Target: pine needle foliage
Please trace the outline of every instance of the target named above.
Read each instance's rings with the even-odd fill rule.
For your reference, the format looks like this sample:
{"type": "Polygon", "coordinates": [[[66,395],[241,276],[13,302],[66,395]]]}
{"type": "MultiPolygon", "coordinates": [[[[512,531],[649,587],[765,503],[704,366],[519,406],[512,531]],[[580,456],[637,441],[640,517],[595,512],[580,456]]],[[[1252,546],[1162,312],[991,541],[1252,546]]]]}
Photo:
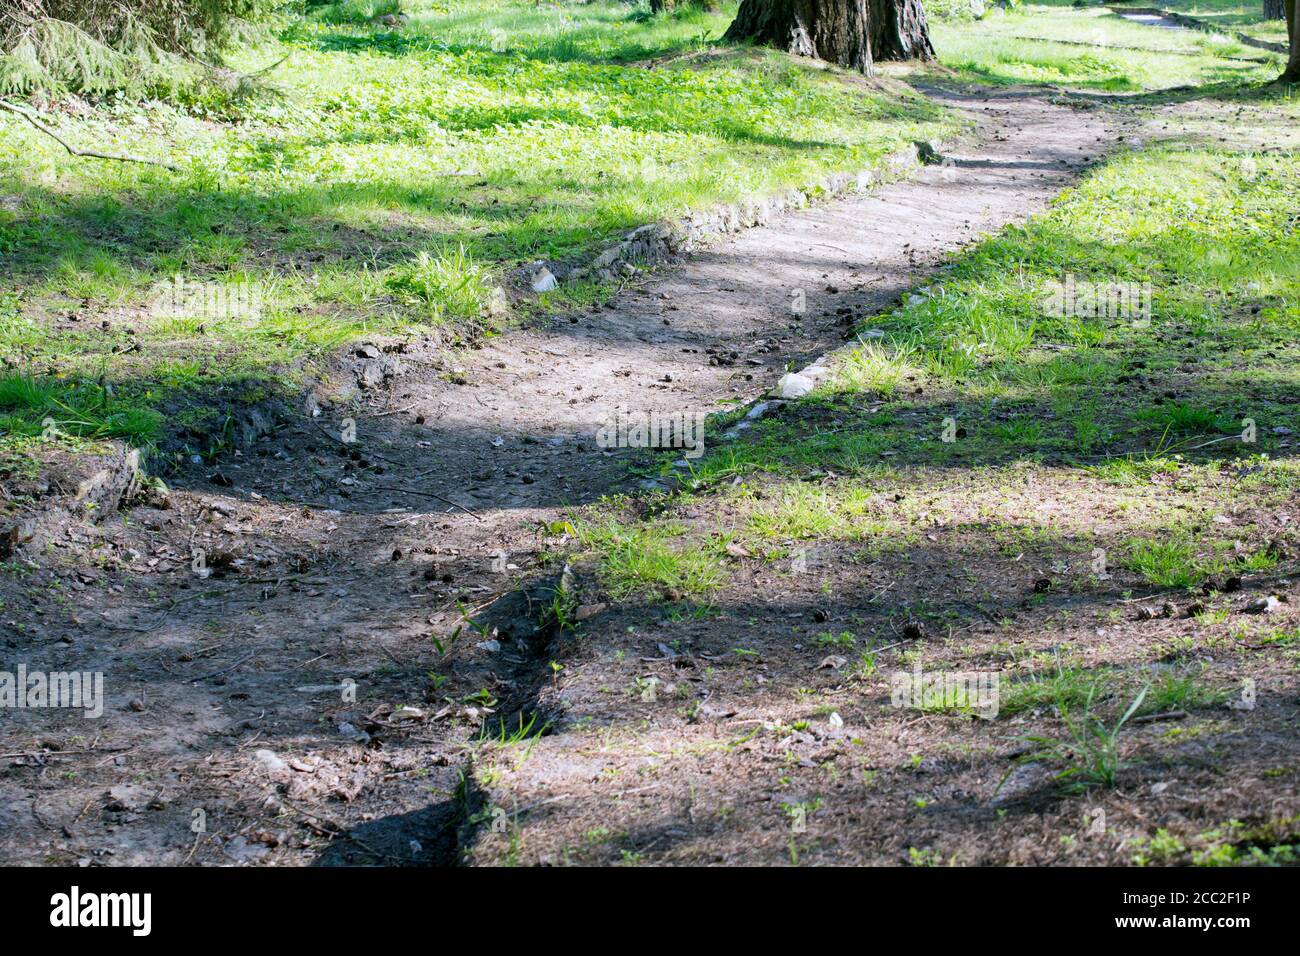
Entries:
{"type": "Polygon", "coordinates": [[[0,94],[61,93],[100,95],[117,90],[166,96],[200,83],[218,66],[221,52],[254,19],[268,11],[272,0],[9,0],[0,11],[0,94]]]}

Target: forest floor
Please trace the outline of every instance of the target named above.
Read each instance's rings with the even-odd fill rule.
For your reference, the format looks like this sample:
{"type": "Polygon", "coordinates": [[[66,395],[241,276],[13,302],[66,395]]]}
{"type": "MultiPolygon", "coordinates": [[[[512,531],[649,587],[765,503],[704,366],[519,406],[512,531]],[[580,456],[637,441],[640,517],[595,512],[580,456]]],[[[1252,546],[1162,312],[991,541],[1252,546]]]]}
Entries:
{"type": "MultiPolygon", "coordinates": [[[[166,482],[35,559],[11,559],[0,582],[6,655],[34,670],[103,672],[105,715],[6,709],[0,772],[0,857],[8,862],[104,864],[755,863],[1288,863],[1297,839],[1298,618],[1291,580],[1298,555],[1294,330],[1300,322],[1295,100],[1231,80],[1164,90],[1118,84],[970,84],[976,48],[956,70],[900,71],[952,145],[906,180],[791,214],[698,251],[682,262],[542,309],[496,337],[399,336],[390,325],[336,344],[270,431],[175,460],[166,482]],[[711,414],[702,456],[603,448],[595,436],[617,409],[711,414]],[[1043,301],[1051,282],[1150,283],[1146,312],[1055,314],[1043,301]],[[899,696],[900,676],[919,673],[992,679],[994,705],[971,690],[899,696]],[[756,406],[784,373],[818,362],[818,388],[798,400],[756,406]]],[[[7,491],[59,485],[58,458],[25,436],[7,491]]]]}

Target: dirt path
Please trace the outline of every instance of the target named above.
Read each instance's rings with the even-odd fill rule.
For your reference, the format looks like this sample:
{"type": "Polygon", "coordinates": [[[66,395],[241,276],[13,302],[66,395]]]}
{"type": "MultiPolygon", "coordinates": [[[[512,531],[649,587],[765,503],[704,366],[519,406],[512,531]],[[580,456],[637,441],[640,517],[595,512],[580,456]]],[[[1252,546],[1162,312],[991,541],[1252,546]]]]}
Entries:
{"type": "Polygon", "coordinates": [[[20,585],[59,596],[41,604],[11,601],[5,615],[10,649],[32,668],[103,670],[108,704],[101,719],[16,711],[4,724],[5,775],[0,778],[0,858],[12,863],[451,862],[456,829],[475,800],[460,784],[465,749],[491,712],[510,714],[533,696],[554,647],[528,647],[524,581],[538,577],[547,525],[572,506],[630,484],[624,455],[598,448],[593,434],[616,408],[717,411],[757,398],[783,374],[842,344],[847,329],[929,275],[953,250],[1039,210],[1117,141],[1122,125],[1103,111],[1076,111],[1021,92],[978,96],[933,91],[932,95],[970,113],[979,136],[944,164],[866,196],[796,213],[709,249],[592,309],[466,352],[450,376],[431,352],[398,355],[405,369],[369,410],[356,415],[357,442],[343,447],[335,438],[344,424],[326,414],[279,430],[220,466],[180,482],[169,509],[139,508],[105,532],[115,558],[97,569],[33,571],[20,585]],[[496,635],[462,623],[491,604],[496,635]],[[202,549],[208,572],[191,570],[194,550],[202,549]],[[803,315],[790,310],[798,291],[807,297],[803,315]]]}

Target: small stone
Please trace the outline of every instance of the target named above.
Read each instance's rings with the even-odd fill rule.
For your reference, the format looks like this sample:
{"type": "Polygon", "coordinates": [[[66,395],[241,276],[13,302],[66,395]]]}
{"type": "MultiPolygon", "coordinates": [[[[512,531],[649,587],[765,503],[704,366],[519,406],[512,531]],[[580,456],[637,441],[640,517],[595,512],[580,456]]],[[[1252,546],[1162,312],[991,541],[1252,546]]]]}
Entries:
{"type": "Polygon", "coordinates": [[[558,286],[558,281],[548,268],[544,267],[534,276],[532,283],[532,288],[534,292],[543,293],[553,290],[558,286]]]}
{"type": "Polygon", "coordinates": [[[582,604],[576,609],[573,616],[575,621],[583,621],[591,618],[603,612],[607,607],[606,603],[582,604]]]}
{"type": "Polygon", "coordinates": [[[268,749],[260,749],[254,752],[254,760],[257,765],[273,776],[285,776],[289,774],[290,768],[287,762],[282,759],[275,753],[268,749]]]}
{"type": "Polygon", "coordinates": [[[795,399],[803,397],[811,393],[815,387],[815,382],[811,379],[797,373],[787,373],[778,381],[774,391],[777,396],[783,399],[795,399]]]}
{"type": "Polygon", "coordinates": [[[990,806],[997,807],[1021,799],[1050,782],[1053,776],[1052,770],[1041,762],[1026,762],[1020,764],[999,783],[989,801],[990,806]]]}
{"type": "Polygon", "coordinates": [[[1275,612],[1280,607],[1281,603],[1276,596],[1271,595],[1269,596],[1260,598],[1250,603],[1245,609],[1247,613],[1261,613],[1266,614],[1275,612]]]}
{"type": "Polygon", "coordinates": [[[699,706],[695,712],[695,716],[713,719],[719,719],[734,716],[737,712],[734,708],[724,707],[716,707],[706,703],[699,706]]]}
{"type": "Polygon", "coordinates": [[[252,843],[242,835],[235,835],[222,848],[224,853],[232,860],[242,863],[259,859],[270,852],[269,847],[252,843]]]}

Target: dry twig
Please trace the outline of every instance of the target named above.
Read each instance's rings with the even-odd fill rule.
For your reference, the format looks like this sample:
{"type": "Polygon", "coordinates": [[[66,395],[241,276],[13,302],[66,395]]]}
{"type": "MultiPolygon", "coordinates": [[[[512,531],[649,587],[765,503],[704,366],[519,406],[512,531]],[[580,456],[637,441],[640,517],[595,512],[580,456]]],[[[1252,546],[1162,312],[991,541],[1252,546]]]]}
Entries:
{"type": "Polygon", "coordinates": [[[180,168],[167,162],[124,154],[115,154],[92,150],[85,150],[74,147],[38,119],[35,114],[25,108],[1,99],[0,108],[21,116],[37,129],[53,139],[67,150],[69,155],[158,166],[174,172],[181,172],[180,168]]]}

